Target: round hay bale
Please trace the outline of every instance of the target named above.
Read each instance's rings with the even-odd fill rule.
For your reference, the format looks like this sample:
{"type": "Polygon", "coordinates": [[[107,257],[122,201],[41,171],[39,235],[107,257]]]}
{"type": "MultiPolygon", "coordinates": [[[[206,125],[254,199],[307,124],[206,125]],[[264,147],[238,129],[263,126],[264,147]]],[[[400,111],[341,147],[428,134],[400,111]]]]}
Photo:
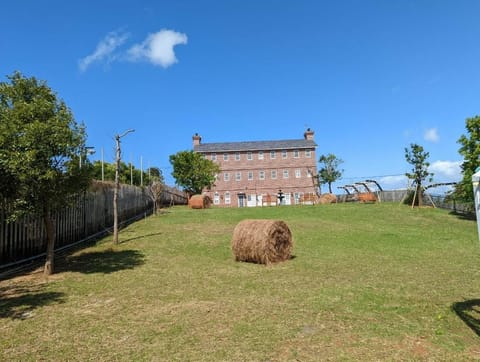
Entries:
{"type": "Polygon", "coordinates": [[[265,264],[274,263],[290,259],[293,246],[292,234],[286,223],[279,220],[258,220],[247,219],[238,223],[234,230],[231,245],[232,250],[236,261],[241,261],[265,264]]]}
{"type": "Polygon", "coordinates": [[[327,204],[336,203],[337,201],[337,197],[334,195],[330,193],[325,193],[327,194],[323,194],[319,197],[318,202],[320,204],[327,204]]]}
{"type": "Polygon", "coordinates": [[[189,207],[193,209],[202,209],[209,208],[210,206],[209,197],[204,195],[192,195],[188,202],[189,207]]]}

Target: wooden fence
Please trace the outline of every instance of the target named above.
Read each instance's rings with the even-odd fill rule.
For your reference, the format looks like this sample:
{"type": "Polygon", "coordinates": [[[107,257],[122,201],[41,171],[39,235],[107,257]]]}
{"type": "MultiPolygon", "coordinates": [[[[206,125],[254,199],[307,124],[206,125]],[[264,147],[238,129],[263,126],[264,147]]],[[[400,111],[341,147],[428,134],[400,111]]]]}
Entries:
{"type": "MultiPolygon", "coordinates": [[[[74,204],[55,215],[54,220],[56,239],[55,249],[62,248],[102,232],[106,232],[113,224],[113,183],[95,182],[91,191],[78,196],[74,204]]],[[[0,209],[0,268],[26,259],[44,254],[46,250],[46,233],[42,218],[34,216],[26,216],[14,222],[7,223],[5,212],[0,209]]],[[[153,204],[144,189],[135,186],[121,185],[118,201],[119,222],[124,222],[137,216],[150,214],[153,210],[153,204]]],[[[188,201],[185,195],[177,189],[165,187],[161,199],[162,205],[186,204],[188,201]]]]}

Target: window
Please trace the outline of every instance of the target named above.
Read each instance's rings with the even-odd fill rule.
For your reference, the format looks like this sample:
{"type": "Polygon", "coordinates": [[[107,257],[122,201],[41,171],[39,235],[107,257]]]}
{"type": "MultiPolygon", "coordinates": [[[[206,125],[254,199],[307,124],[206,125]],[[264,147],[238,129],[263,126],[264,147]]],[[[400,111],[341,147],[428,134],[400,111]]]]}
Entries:
{"type": "Polygon", "coordinates": [[[225,194],[225,204],[229,204],[231,203],[230,192],[227,191],[225,194]]]}
{"type": "Polygon", "coordinates": [[[211,159],[212,161],[216,161],[217,160],[217,156],[216,153],[212,153],[211,155],[211,159]]]}
{"type": "Polygon", "coordinates": [[[312,173],[311,170],[307,170],[307,177],[312,177],[312,173]]]}
{"type": "Polygon", "coordinates": [[[301,176],[301,171],[300,169],[296,169],[295,172],[295,176],[296,178],[300,178],[301,176]]]}
{"type": "Polygon", "coordinates": [[[229,157],[228,153],[224,153],[223,155],[223,159],[224,161],[228,161],[229,157]]]}
{"type": "Polygon", "coordinates": [[[287,178],[289,177],[289,173],[288,169],[284,169],[286,170],[283,170],[283,178],[287,178]]]}
{"type": "Polygon", "coordinates": [[[237,181],[241,181],[241,172],[236,172],[235,176],[235,180],[237,181]]]}
{"type": "Polygon", "coordinates": [[[264,158],[264,153],[263,151],[259,151],[258,154],[258,158],[259,160],[263,160],[264,158]]]}
{"type": "Polygon", "coordinates": [[[293,153],[293,157],[295,158],[299,158],[299,150],[294,150],[293,153]]]}
{"type": "Polygon", "coordinates": [[[253,180],[253,171],[248,171],[248,179],[249,181],[253,180]]]}
{"type": "Polygon", "coordinates": [[[275,170],[271,170],[271,179],[276,179],[277,177],[277,171],[275,170]]]}
{"type": "Polygon", "coordinates": [[[220,203],[220,197],[218,192],[215,192],[214,197],[214,204],[217,205],[220,203]]]}
{"type": "Polygon", "coordinates": [[[287,150],[282,150],[282,158],[285,159],[287,158],[287,150]]]}
{"type": "Polygon", "coordinates": [[[300,193],[296,192],[294,194],[294,200],[295,204],[299,204],[300,200],[300,193]]]}
{"type": "Polygon", "coordinates": [[[273,150],[271,151],[270,152],[270,159],[275,159],[276,157],[276,152],[277,151],[273,150]]]}
{"type": "Polygon", "coordinates": [[[227,172],[225,172],[224,175],[224,181],[228,182],[230,178],[230,174],[227,172]]]}
{"type": "Polygon", "coordinates": [[[252,152],[250,151],[248,152],[247,153],[247,160],[252,160],[253,159],[252,154],[252,152]]]}
{"type": "Polygon", "coordinates": [[[241,153],[237,152],[235,154],[235,160],[238,161],[240,160],[240,154],[241,153]]]}
{"type": "Polygon", "coordinates": [[[311,158],[311,150],[305,150],[305,157],[307,158],[311,158]]]}
{"type": "Polygon", "coordinates": [[[259,171],[259,178],[260,180],[264,180],[265,178],[265,171],[259,171]]]}

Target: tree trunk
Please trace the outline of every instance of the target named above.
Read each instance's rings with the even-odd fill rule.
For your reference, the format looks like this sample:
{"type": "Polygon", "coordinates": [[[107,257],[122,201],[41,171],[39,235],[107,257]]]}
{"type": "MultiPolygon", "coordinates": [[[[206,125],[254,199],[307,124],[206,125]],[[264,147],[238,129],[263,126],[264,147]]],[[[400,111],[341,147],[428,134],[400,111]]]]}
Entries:
{"type": "Polygon", "coordinates": [[[329,189],[329,193],[332,194],[332,190],[331,183],[330,181],[328,184],[329,189]]]}
{"type": "Polygon", "coordinates": [[[44,276],[48,276],[54,273],[54,258],[55,236],[55,231],[53,221],[50,214],[49,209],[45,208],[43,217],[47,235],[47,245],[46,260],[44,268],[44,276]]]}
{"type": "Polygon", "coordinates": [[[422,188],[420,184],[417,184],[417,193],[418,203],[418,207],[424,206],[423,205],[423,192],[422,188]]]}

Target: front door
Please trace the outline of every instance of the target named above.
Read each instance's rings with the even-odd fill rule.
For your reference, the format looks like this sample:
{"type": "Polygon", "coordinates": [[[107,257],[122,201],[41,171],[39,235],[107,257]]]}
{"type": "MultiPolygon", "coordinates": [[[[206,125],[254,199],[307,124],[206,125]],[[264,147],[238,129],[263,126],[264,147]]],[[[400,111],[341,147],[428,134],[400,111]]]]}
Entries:
{"type": "Polygon", "coordinates": [[[246,205],[246,197],[245,193],[239,193],[238,196],[238,207],[245,207],[246,205]]]}

